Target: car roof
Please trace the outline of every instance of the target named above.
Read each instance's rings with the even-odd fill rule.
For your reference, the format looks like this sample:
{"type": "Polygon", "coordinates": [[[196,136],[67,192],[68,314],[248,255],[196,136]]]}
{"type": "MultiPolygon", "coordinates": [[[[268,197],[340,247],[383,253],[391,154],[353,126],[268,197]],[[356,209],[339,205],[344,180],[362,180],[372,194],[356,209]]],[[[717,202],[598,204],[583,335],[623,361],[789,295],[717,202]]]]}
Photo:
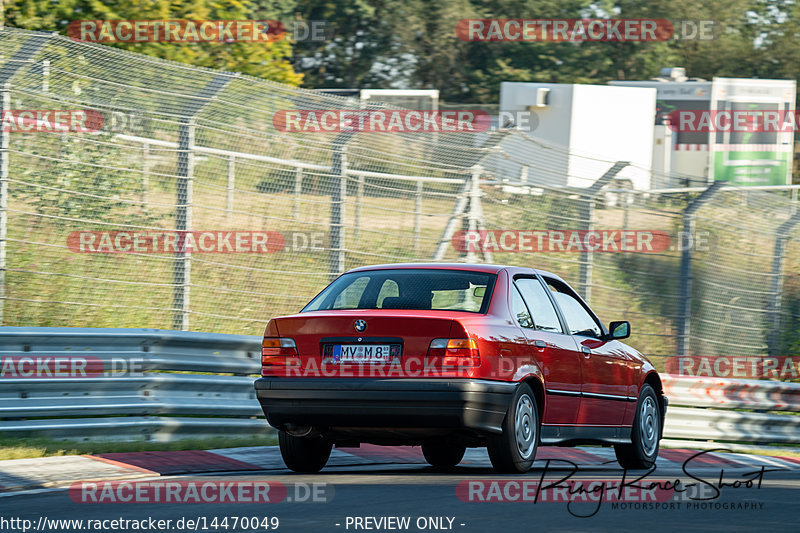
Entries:
{"type": "Polygon", "coordinates": [[[506,269],[512,275],[537,273],[546,276],[561,280],[560,277],[547,271],[526,267],[503,265],[471,263],[441,263],[431,262],[429,263],[404,263],[384,264],[364,266],[352,269],[346,272],[359,272],[377,270],[400,269],[427,269],[458,270],[491,273],[496,274],[506,269]]]}

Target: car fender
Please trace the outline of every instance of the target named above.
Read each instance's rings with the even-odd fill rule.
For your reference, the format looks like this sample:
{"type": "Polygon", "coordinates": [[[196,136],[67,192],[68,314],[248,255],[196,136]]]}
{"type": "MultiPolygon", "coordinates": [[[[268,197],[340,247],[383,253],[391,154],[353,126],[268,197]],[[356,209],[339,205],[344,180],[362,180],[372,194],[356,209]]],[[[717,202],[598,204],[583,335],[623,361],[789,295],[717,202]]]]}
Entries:
{"type": "Polygon", "coordinates": [[[544,385],[544,381],[543,374],[539,366],[534,363],[527,363],[519,366],[515,371],[512,377],[512,381],[519,383],[520,382],[529,380],[530,378],[534,378],[538,380],[543,387],[544,385]]]}

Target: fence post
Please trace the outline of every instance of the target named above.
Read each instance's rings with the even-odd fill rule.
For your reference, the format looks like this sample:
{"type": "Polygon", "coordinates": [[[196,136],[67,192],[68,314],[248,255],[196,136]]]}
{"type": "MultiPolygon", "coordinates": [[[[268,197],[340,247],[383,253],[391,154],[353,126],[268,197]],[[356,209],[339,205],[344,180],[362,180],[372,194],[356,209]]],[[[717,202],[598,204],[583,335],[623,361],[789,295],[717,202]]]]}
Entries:
{"type": "Polygon", "coordinates": [[[345,271],[345,206],[347,187],[347,178],[346,145],[355,132],[347,131],[339,134],[334,140],[334,144],[332,160],[332,180],[339,180],[331,185],[330,237],[329,272],[332,280],[345,271]]]}
{"type": "Polygon", "coordinates": [[[295,179],[294,192],[293,208],[292,212],[294,220],[299,220],[300,202],[301,197],[302,193],[303,169],[299,166],[296,170],[296,175],[295,179]]]}
{"type": "Polygon", "coordinates": [[[357,238],[359,234],[361,214],[365,181],[364,176],[357,176],[357,190],[355,206],[354,221],[354,227],[353,234],[354,238],[357,238]]]}
{"type": "MultiPolygon", "coordinates": [[[[479,230],[479,225],[481,216],[480,209],[480,197],[481,193],[480,186],[480,178],[482,171],[482,167],[476,166],[472,168],[472,172],[470,180],[469,203],[465,227],[468,230],[470,235],[474,235],[475,232],[479,230]]],[[[466,254],[466,261],[470,263],[476,263],[478,257],[475,251],[471,247],[467,247],[466,254]]]]}
{"type": "Polygon", "coordinates": [[[779,331],[781,324],[781,310],[783,279],[783,267],[786,245],[791,231],[800,221],[800,213],[794,212],[790,218],[779,226],[776,230],[775,242],[773,254],[768,311],[768,323],[769,331],[767,341],[768,353],[771,357],[777,355],[778,349],[779,331]]]}
{"type": "MultiPolygon", "coordinates": [[[[593,184],[586,191],[583,201],[580,205],[579,211],[583,229],[588,232],[593,230],[594,206],[597,194],[623,169],[630,164],[628,162],[621,161],[617,162],[593,184]]],[[[591,297],[592,274],[593,260],[593,252],[583,247],[580,260],[579,269],[579,291],[584,300],[589,302],[591,297]]]]}
{"type": "Polygon", "coordinates": [[[150,145],[149,143],[142,143],[142,170],[141,193],[141,205],[142,213],[147,214],[147,191],[149,187],[149,167],[150,145]]]}
{"type": "Polygon", "coordinates": [[[194,156],[195,116],[223,89],[239,74],[233,73],[220,73],[215,76],[191,102],[186,105],[181,113],[178,132],[177,170],[176,227],[179,237],[179,245],[174,257],[173,272],[173,310],[172,329],[189,330],[191,268],[191,251],[186,248],[185,234],[192,229],[192,207],[194,156]]]}
{"type": "Polygon", "coordinates": [[[193,155],[195,126],[193,118],[181,119],[178,135],[177,170],[177,188],[176,227],[179,237],[178,251],[176,251],[173,269],[174,287],[173,304],[175,311],[173,319],[172,329],[189,330],[191,254],[185,245],[186,232],[192,228],[192,210],[194,153],[193,155]]]}
{"type": "Polygon", "coordinates": [[[632,193],[625,192],[627,193],[622,193],[623,203],[624,203],[623,208],[623,229],[627,230],[629,226],[629,220],[630,204],[633,196],[632,193]]]}
{"type": "Polygon", "coordinates": [[[688,339],[690,332],[691,311],[692,269],[693,248],[692,239],[695,232],[695,220],[696,212],[722,187],[728,183],[724,181],[715,181],[695,199],[691,201],[684,211],[680,244],[681,248],[681,259],[679,277],[679,289],[677,337],[677,356],[688,356],[688,339]]]}
{"type": "MultiPolygon", "coordinates": [[[[0,325],[4,324],[4,306],[6,295],[6,263],[8,192],[9,162],[9,143],[10,133],[0,128],[0,325]]],[[[10,110],[10,81],[17,72],[31,61],[34,56],[55,32],[44,34],[37,34],[30,37],[0,68],[0,111],[4,113],[10,110]]],[[[2,28],[2,20],[0,20],[0,28],[2,28]]]]}
{"type": "Polygon", "coordinates": [[[226,200],[226,222],[231,222],[234,200],[235,182],[235,156],[230,154],[227,164],[227,177],[226,200]]]}
{"type": "Polygon", "coordinates": [[[42,60],[42,92],[46,93],[49,92],[49,87],[50,65],[50,60],[42,60]]]}
{"type": "Polygon", "coordinates": [[[471,186],[471,177],[465,179],[463,184],[457,195],[453,210],[446,224],[434,254],[433,261],[441,261],[451,243],[451,240],[456,231],[459,224],[469,203],[469,193],[471,186]]]}
{"type": "MultiPolygon", "coordinates": [[[[3,325],[3,307],[5,296],[6,250],[7,228],[8,190],[9,164],[9,139],[10,131],[5,131],[5,128],[0,128],[0,325],[3,325]]],[[[2,113],[1,118],[10,108],[10,87],[9,83],[3,83],[0,87],[0,109],[2,113]]]]}
{"type": "Polygon", "coordinates": [[[529,167],[528,165],[523,165],[521,169],[519,179],[521,184],[527,184],[528,181],[529,167]]]}
{"type": "Polygon", "coordinates": [[[424,183],[420,179],[416,184],[415,202],[414,225],[413,247],[414,255],[418,257],[420,245],[421,223],[422,209],[423,191],[424,183]]]}

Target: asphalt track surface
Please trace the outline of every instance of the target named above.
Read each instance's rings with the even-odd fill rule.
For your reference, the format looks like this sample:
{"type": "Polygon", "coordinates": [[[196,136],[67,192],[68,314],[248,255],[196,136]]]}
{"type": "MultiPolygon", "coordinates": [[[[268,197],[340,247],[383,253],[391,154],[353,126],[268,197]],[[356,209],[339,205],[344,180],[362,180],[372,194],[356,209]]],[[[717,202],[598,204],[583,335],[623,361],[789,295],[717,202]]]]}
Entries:
{"type": "MultiPolygon", "coordinates": [[[[284,486],[287,491],[272,503],[75,503],[73,493],[63,487],[0,494],[0,532],[24,532],[20,522],[12,523],[8,519],[30,520],[29,531],[144,531],[148,529],[121,528],[108,521],[103,529],[86,529],[86,520],[142,519],[173,520],[163,531],[340,531],[474,531],[498,533],[508,531],[800,531],[800,461],[739,454],[711,453],[690,458],[697,452],[661,450],[672,459],[660,458],[656,468],[646,479],[653,483],[681,480],[684,493],[661,489],[658,502],[536,501],[495,502],[469,501],[467,486],[473,486],[472,498],[489,497],[493,481],[544,486],[570,475],[566,483],[598,481],[631,483],[644,472],[625,472],[614,462],[611,450],[596,448],[566,449],[539,449],[542,457],[526,475],[504,476],[493,473],[484,450],[470,450],[461,466],[442,474],[421,463],[418,452],[392,448],[382,453],[369,448],[351,453],[335,450],[329,465],[317,475],[294,474],[283,467],[276,448],[217,451],[259,465],[260,470],[146,478],[137,481],[201,483],[215,482],[268,482],[284,486]],[[85,520],[83,529],[51,522],[59,519],[85,520]],[[263,528],[265,517],[279,519],[278,527],[263,528]],[[408,523],[388,521],[389,517],[407,517],[408,523]],[[318,487],[317,502],[310,494],[314,483],[318,487]],[[242,517],[261,519],[242,524],[242,517]],[[175,525],[182,518],[183,528],[175,525]],[[190,529],[188,520],[196,521],[190,529]]],[[[522,491],[511,490],[508,495],[522,497],[522,491]]]]}

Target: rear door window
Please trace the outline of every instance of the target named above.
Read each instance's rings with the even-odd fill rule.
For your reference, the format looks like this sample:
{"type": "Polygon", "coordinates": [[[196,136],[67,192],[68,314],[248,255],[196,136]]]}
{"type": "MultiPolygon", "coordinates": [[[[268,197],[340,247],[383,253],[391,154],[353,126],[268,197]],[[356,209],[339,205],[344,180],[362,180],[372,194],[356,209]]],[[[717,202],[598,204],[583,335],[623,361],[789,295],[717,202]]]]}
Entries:
{"type": "Polygon", "coordinates": [[[512,288],[512,312],[519,325],[524,328],[533,328],[534,324],[529,311],[517,287],[512,288]]]}
{"type": "Polygon", "coordinates": [[[538,279],[532,278],[519,278],[514,281],[521,293],[530,311],[532,320],[535,328],[545,331],[564,333],[556,311],[543,286],[538,279]]]}

